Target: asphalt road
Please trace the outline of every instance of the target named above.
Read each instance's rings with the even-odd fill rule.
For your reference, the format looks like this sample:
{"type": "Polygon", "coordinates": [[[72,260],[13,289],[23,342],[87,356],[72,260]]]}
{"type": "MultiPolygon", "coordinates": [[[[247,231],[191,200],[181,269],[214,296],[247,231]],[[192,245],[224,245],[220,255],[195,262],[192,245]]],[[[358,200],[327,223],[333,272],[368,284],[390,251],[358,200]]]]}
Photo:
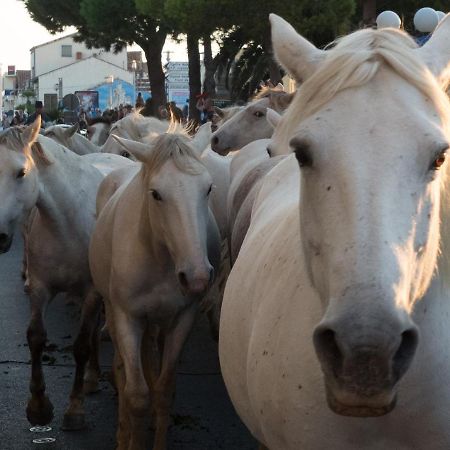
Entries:
{"type": "MultiPolygon", "coordinates": [[[[77,432],[64,432],[60,429],[70,390],[74,371],[73,358],[70,349],[77,332],[78,316],[78,306],[65,303],[65,296],[58,296],[49,307],[46,317],[48,345],[44,354],[47,391],[55,407],[55,418],[51,424],[52,430],[45,433],[32,433],[25,415],[30,374],[29,353],[26,341],[26,332],[29,316],[29,301],[23,290],[23,283],[20,276],[20,266],[22,251],[21,235],[16,235],[14,243],[9,253],[0,256],[0,450],[56,449],[61,450],[110,450],[115,448],[115,439],[117,399],[109,380],[112,356],[112,348],[110,342],[102,342],[102,367],[104,374],[100,392],[88,397],[85,402],[88,426],[85,430],[77,432]],[[31,441],[42,437],[54,437],[56,441],[50,444],[36,444],[31,441]]],[[[178,369],[176,398],[172,412],[173,424],[169,431],[169,450],[213,450],[217,449],[236,450],[256,450],[256,443],[236,414],[227,395],[220,372],[217,354],[217,347],[210,337],[206,321],[202,318],[197,325],[185,349],[178,369]]]]}

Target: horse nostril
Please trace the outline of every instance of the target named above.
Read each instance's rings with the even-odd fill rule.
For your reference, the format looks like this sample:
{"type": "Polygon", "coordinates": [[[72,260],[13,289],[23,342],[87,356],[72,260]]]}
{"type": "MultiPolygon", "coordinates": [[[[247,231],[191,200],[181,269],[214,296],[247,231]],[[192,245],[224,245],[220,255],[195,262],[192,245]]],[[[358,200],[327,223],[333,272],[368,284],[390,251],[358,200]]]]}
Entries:
{"type": "Polygon", "coordinates": [[[410,363],[411,363],[417,347],[419,338],[417,329],[411,327],[411,329],[404,331],[401,336],[401,342],[394,356],[393,361],[393,373],[397,380],[400,379],[409,367],[410,363]]]}
{"type": "Polygon", "coordinates": [[[4,233],[0,233],[0,243],[7,242],[9,238],[9,236],[8,235],[4,233]]]}
{"type": "Polygon", "coordinates": [[[211,267],[209,270],[209,283],[211,284],[213,282],[215,274],[214,270],[215,269],[211,267]]]}
{"type": "Polygon", "coordinates": [[[316,352],[322,364],[325,363],[332,371],[336,376],[342,368],[343,362],[343,356],[341,350],[340,350],[336,340],[336,334],[332,329],[326,328],[315,330],[313,339],[316,352]]]}
{"type": "Polygon", "coordinates": [[[218,145],[219,141],[219,138],[216,136],[214,136],[211,140],[212,145],[218,145]]]}
{"type": "Polygon", "coordinates": [[[178,279],[181,286],[186,289],[187,287],[188,289],[188,283],[186,275],[184,272],[179,272],[178,275],[178,279]]]}

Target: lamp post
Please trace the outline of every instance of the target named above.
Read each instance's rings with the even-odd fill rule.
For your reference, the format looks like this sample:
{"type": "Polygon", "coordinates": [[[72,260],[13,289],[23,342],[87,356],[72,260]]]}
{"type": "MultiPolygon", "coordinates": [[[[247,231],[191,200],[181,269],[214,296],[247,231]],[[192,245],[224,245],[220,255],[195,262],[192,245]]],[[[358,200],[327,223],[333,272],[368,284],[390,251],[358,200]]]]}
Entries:
{"type": "Polygon", "coordinates": [[[133,108],[136,103],[136,76],[137,64],[136,60],[133,60],[132,62],[133,80],[133,108]]]}

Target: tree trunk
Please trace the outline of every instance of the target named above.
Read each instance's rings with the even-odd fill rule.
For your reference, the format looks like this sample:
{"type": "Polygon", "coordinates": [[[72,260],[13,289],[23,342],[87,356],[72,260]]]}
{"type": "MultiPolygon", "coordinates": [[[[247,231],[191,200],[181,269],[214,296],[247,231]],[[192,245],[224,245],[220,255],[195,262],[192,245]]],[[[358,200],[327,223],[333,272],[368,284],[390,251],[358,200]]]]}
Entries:
{"type": "Polygon", "coordinates": [[[158,116],[158,107],[167,103],[165,83],[165,75],[163,70],[161,58],[162,50],[166,37],[166,35],[162,33],[157,33],[156,30],[154,36],[148,36],[148,39],[145,44],[137,42],[142,48],[146,57],[150,84],[152,96],[153,115],[158,116]]]}
{"type": "Polygon", "coordinates": [[[363,23],[365,26],[369,25],[373,25],[376,21],[377,14],[376,13],[376,0],[363,0],[363,23]]]}
{"type": "Polygon", "coordinates": [[[203,37],[204,55],[205,76],[203,86],[203,91],[208,93],[212,98],[216,93],[215,73],[217,68],[217,63],[213,59],[212,55],[211,40],[211,35],[207,35],[203,37]]]}
{"type": "Polygon", "coordinates": [[[197,100],[196,96],[201,94],[201,81],[200,58],[198,42],[198,37],[188,34],[187,37],[187,46],[189,66],[189,89],[190,93],[189,108],[189,119],[200,123],[200,111],[196,107],[197,100]]]}

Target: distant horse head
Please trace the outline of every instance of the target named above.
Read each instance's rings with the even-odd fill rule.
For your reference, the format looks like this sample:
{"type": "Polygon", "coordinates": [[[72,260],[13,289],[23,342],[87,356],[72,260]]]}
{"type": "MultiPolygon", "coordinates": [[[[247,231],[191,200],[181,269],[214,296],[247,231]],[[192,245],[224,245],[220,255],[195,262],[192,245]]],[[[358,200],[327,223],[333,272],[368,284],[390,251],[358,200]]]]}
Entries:
{"type": "Polygon", "coordinates": [[[222,155],[227,155],[230,151],[239,149],[251,142],[258,139],[270,138],[273,132],[273,127],[267,120],[266,116],[268,107],[282,113],[292,101],[294,94],[289,94],[278,88],[263,90],[255,99],[239,110],[228,120],[213,133],[211,140],[211,148],[216,152],[222,155]]]}
{"type": "Polygon", "coordinates": [[[16,128],[10,128],[0,134],[0,193],[2,200],[0,204],[0,253],[7,252],[10,247],[16,227],[25,221],[36,202],[39,192],[36,165],[41,164],[50,164],[42,149],[41,144],[37,141],[41,125],[40,115],[32,125],[22,129],[16,128]]]}

